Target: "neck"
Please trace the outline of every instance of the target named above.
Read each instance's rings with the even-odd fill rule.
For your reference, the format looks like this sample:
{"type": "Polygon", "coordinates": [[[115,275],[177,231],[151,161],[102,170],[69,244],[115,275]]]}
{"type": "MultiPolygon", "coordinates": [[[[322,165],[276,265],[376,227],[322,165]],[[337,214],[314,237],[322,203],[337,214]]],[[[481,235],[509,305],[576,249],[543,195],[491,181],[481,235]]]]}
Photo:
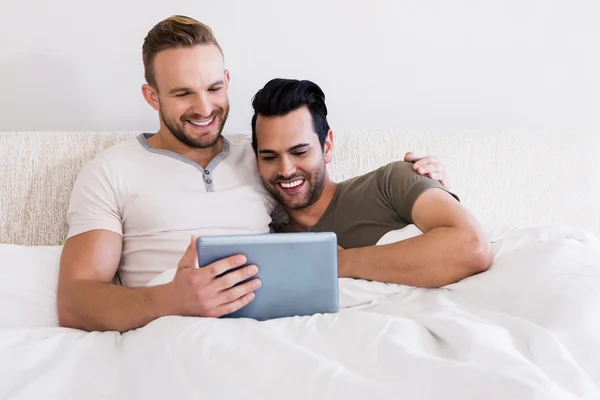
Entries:
{"type": "Polygon", "coordinates": [[[326,176],[322,192],[317,201],[310,206],[302,209],[289,209],[287,210],[290,217],[290,222],[297,230],[305,231],[309,228],[317,224],[327,209],[334,196],[337,185],[338,184],[333,182],[326,176]]]}
{"type": "Polygon", "coordinates": [[[191,147],[181,142],[165,127],[163,127],[154,135],[148,139],[148,144],[154,148],[164,150],[172,151],[182,156],[195,162],[204,168],[206,168],[212,159],[218,155],[222,150],[224,141],[220,140],[212,147],[203,149],[191,147]]]}

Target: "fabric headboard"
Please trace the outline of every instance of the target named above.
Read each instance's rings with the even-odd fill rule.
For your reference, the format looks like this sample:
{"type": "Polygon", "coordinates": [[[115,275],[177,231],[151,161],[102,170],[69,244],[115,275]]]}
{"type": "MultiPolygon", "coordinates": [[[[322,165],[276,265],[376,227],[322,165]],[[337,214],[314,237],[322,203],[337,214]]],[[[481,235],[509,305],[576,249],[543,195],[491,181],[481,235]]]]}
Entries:
{"type": "MultiPolygon", "coordinates": [[[[334,180],[340,180],[369,171],[388,162],[403,159],[405,152],[409,150],[422,155],[433,154],[440,156],[451,171],[452,189],[469,209],[483,221],[490,222],[524,224],[562,224],[583,228],[598,234],[600,230],[600,140],[586,135],[568,135],[526,134],[511,132],[470,133],[466,132],[342,132],[334,134],[334,160],[329,170],[334,180]]],[[[100,151],[119,141],[136,136],[139,132],[77,132],[71,133],[49,132],[9,132],[0,134],[0,242],[28,245],[61,245],[67,233],[66,212],[71,188],[80,168],[100,151]]]]}

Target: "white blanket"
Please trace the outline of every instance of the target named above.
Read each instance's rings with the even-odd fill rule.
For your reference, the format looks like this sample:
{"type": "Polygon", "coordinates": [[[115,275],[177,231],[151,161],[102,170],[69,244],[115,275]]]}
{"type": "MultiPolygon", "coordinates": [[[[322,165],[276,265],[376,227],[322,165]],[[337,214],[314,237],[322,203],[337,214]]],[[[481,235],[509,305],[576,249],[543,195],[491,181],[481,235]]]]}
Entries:
{"type": "MultiPolygon", "coordinates": [[[[600,399],[600,245],[596,238],[581,231],[558,227],[516,227],[493,231],[495,261],[491,270],[440,289],[425,289],[356,280],[340,279],[340,314],[289,318],[266,322],[176,317],[161,318],[140,329],[126,333],[89,333],[56,327],[0,330],[0,398],[30,399],[345,399],[600,399]]],[[[407,230],[391,234],[381,242],[398,240],[419,233],[407,230]]]]}

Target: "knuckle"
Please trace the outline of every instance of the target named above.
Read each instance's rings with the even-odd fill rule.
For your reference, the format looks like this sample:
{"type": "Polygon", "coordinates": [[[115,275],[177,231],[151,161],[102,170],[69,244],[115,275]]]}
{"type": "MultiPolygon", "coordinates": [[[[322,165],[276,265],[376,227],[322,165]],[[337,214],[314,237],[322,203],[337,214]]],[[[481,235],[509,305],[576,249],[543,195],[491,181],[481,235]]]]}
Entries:
{"type": "Polygon", "coordinates": [[[250,293],[254,291],[253,290],[251,286],[250,287],[251,283],[250,282],[240,287],[240,290],[237,297],[238,299],[242,299],[250,293]]]}
{"type": "Polygon", "coordinates": [[[208,267],[208,271],[210,275],[215,276],[219,274],[219,268],[217,264],[212,264],[212,265],[208,267]]]}
{"type": "Polygon", "coordinates": [[[239,290],[234,289],[230,289],[226,294],[226,302],[231,302],[235,301],[238,297],[239,290]]]}
{"type": "Polygon", "coordinates": [[[234,286],[237,281],[236,276],[237,274],[230,273],[224,276],[224,280],[226,287],[230,288],[230,287],[234,286]]]}

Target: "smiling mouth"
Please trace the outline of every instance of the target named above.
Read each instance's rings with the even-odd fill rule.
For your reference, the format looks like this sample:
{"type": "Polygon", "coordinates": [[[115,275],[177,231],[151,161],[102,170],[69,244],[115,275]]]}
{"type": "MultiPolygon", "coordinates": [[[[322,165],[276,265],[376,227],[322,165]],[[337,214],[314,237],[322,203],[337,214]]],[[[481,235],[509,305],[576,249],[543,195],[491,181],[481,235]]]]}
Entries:
{"type": "Polygon", "coordinates": [[[294,188],[301,185],[304,181],[304,179],[300,179],[290,182],[280,182],[279,185],[286,189],[294,188]]]}
{"type": "Polygon", "coordinates": [[[215,119],[215,117],[205,121],[197,121],[187,120],[187,122],[188,122],[195,126],[200,127],[207,127],[211,125],[215,119]]]}

